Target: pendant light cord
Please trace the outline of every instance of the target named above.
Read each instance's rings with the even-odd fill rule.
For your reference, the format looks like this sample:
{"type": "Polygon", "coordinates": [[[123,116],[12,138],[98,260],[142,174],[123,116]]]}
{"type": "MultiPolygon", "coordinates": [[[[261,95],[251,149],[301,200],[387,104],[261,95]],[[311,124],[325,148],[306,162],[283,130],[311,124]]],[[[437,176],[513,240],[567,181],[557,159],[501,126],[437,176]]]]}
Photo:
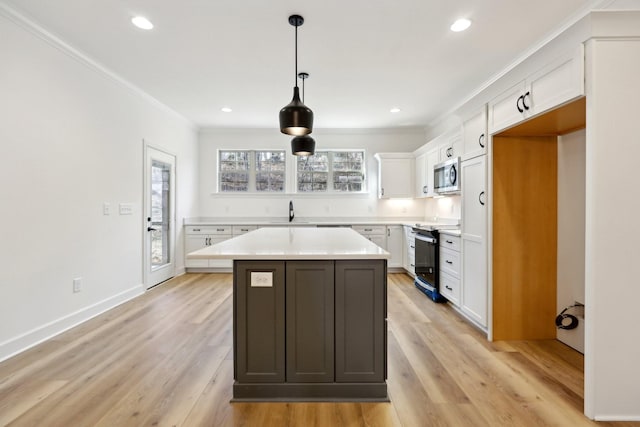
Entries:
{"type": "Polygon", "coordinates": [[[293,86],[297,87],[298,71],[297,67],[298,53],[298,39],[297,35],[298,31],[298,25],[296,25],[295,28],[295,76],[294,74],[295,81],[295,85],[293,86]]]}

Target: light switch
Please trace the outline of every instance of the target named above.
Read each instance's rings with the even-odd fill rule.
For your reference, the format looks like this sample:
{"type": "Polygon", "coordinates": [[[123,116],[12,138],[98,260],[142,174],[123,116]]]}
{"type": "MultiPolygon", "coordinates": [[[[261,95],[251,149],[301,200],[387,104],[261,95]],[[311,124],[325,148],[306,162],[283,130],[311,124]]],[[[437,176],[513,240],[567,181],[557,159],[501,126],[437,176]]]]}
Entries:
{"type": "Polygon", "coordinates": [[[111,213],[111,208],[110,203],[105,203],[107,202],[103,203],[103,215],[110,215],[111,213]]]}

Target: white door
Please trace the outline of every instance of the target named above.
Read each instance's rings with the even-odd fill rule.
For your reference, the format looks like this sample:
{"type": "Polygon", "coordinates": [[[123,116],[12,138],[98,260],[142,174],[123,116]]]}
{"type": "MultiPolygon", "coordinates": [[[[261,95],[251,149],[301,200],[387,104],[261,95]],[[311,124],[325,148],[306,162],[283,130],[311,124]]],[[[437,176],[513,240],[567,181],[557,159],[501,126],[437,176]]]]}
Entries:
{"type": "Polygon", "coordinates": [[[174,276],[175,270],[175,156],[145,144],[144,207],[144,228],[145,284],[147,289],[156,285],[174,276]]]}

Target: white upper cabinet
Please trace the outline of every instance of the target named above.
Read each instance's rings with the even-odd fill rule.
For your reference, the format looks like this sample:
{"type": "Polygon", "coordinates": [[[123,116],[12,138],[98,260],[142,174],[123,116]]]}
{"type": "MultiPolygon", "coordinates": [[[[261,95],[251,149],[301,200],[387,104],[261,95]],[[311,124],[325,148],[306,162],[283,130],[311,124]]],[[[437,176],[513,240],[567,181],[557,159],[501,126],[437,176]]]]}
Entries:
{"type": "Polygon", "coordinates": [[[487,133],[487,122],[486,105],[482,107],[481,111],[470,118],[463,123],[463,138],[462,136],[463,149],[462,160],[470,159],[486,153],[489,140],[487,133]]]}
{"type": "Polygon", "coordinates": [[[440,145],[439,156],[439,161],[441,162],[453,158],[461,156],[463,151],[463,142],[461,133],[457,131],[446,135],[445,135],[440,145]]]}
{"type": "Polygon", "coordinates": [[[493,134],[509,127],[519,122],[556,107],[575,98],[584,95],[584,49],[581,44],[579,48],[544,67],[496,97],[489,103],[488,122],[489,133],[493,134]]]}
{"type": "Polygon", "coordinates": [[[433,173],[434,165],[438,163],[440,158],[440,146],[434,146],[427,152],[415,158],[415,168],[416,172],[415,183],[415,197],[419,198],[430,197],[434,196],[434,178],[433,173]]]}
{"type": "Polygon", "coordinates": [[[390,198],[410,198],[414,197],[414,156],[410,153],[378,153],[374,155],[378,162],[378,197],[383,199],[390,198]]]}

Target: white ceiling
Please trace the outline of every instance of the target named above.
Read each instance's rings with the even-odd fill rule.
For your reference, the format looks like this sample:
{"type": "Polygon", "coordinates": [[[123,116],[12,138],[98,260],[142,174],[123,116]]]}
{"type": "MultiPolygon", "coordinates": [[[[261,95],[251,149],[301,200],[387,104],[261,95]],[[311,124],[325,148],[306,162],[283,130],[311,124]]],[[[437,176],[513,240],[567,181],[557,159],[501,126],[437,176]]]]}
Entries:
{"type": "Polygon", "coordinates": [[[453,107],[536,44],[601,0],[313,0],[90,0],[5,0],[13,8],[96,61],[201,127],[233,127],[278,128],[278,111],[291,100],[294,81],[294,28],[288,24],[288,16],[295,13],[302,15],[306,22],[298,29],[299,51],[299,70],[311,74],[305,84],[306,104],[315,112],[315,128],[423,127],[453,107]],[[147,17],[156,25],[150,32],[132,27],[129,19],[138,13],[147,17]],[[448,27],[459,16],[473,20],[472,28],[462,33],[452,33],[448,27]],[[388,111],[395,105],[403,110],[393,115],[388,111]],[[221,113],[222,106],[234,108],[232,113],[221,113]]]}

